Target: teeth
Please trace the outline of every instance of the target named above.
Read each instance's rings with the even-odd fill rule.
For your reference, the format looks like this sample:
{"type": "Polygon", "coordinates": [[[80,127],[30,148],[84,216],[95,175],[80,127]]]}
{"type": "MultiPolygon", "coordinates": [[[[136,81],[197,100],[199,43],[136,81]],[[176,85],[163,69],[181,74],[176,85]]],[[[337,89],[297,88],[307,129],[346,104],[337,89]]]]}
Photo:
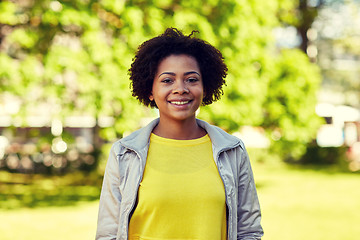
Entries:
{"type": "Polygon", "coordinates": [[[181,105],[189,103],[189,101],[173,101],[170,103],[177,105],[181,105]]]}

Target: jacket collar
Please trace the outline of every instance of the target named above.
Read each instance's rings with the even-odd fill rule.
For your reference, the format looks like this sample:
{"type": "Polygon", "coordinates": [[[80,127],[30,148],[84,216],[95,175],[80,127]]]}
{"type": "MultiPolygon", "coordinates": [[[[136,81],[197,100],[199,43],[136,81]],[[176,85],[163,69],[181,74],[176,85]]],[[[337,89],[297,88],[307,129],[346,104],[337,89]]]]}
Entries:
{"type": "MultiPolygon", "coordinates": [[[[234,136],[229,134],[223,130],[204,121],[196,118],[197,123],[203,128],[204,128],[209,135],[212,143],[213,147],[214,154],[226,149],[233,148],[239,146],[243,148],[243,144],[240,139],[234,136]]],[[[137,152],[138,154],[146,156],[149,145],[150,136],[153,130],[159,121],[159,117],[151,122],[146,126],[134,132],[128,136],[120,140],[122,145],[137,152]]]]}
{"type": "Polygon", "coordinates": [[[239,146],[243,147],[243,145],[242,141],[238,138],[230,134],[229,134],[220,128],[216,126],[210,124],[202,120],[198,119],[197,118],[197,123],[203,128],[204,128],[209,135],[210,138],[213,146],[213,149],[214,153],[217,152],[224,151],[222,150],[233,148],[239,146]]]}

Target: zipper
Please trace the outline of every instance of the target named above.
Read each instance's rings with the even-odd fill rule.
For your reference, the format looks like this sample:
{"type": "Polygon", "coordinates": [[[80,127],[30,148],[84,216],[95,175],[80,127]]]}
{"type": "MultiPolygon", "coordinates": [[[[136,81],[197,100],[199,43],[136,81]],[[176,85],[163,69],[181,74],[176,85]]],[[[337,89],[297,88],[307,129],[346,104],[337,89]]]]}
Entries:
{"type": "Polygon", "coordinates": [[[227,240],[231,240],[230,236],[231,232],[229,230],[230,220],[232,216],[232,211],[230,211],[230,208],[228,200],[227,190],[225,184],[224,178],[220,169],[219,162],[220,164],[219,158],[220,154],[229,150],[235,148],[239,146],[239,143],[238,143],[231,147],[224,148],[219,151],[218,152],[216,156],[216,163],[220,177],[222,180],[224,186],[225,194],[225,201],[227,206],[229,210],[229,214],[227,224],[227,240]]]}
{"type": "Polygon", "coordinates": [[[129,229],[129,224],[130,218],[129,220],[130,214],[133,210],[136,202],[137,194],[138,196],[138,191],[140,183],[142,180],[145,167],[141,170],[141,166],[142,160],[139,153],[135,150],[131,148],[127,147],[125,148],[127,148],[135,153],[136,153],[137,156],[140,162],[140,171],[141,173],[139,177],[139,181],[137,183],[136,188],[135,195],[133,199],[131,207],[128,212],[126,217],[127,221],[126,233],[126,239],[128,239],[129,229]]]}
{"type": "Polygon", "coordinates": [[[228,201],[227,189],[226,188],[224,178],[222,174],[222,171],[220,170],[219,161],[219,157],[221,153],[225,151],[225,150],[223,151],[219,151],[217,155],[217,160],[216,158],[217,165],[216,163],[218,170],[219,174],[224,186],[225,196],[225,201],[226,205],[229,210],[229,215],[227,221],[227,236],[228,240],[230,240],[230,234],[229,227],[230,217],[231,213],[228,201]]]}

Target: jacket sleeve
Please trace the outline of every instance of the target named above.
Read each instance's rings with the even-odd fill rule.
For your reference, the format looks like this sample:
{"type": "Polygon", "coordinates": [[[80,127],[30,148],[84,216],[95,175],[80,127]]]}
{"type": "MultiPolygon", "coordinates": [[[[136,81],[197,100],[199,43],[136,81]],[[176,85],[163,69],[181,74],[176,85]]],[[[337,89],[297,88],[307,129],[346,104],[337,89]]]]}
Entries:
{"type": "Polygon", "coordinates": [[[261,214],[259,202],[254,181],[253,174],[251,166],[248,155],[245,148],[241,155],[241,159],[239,171],[238,194],[238,199],[237,214],[238,218],[237,229],[237,240],[256,240],[260,239],[263,235],[263,230],[260,222],[261,218],[261,214]]]}
{"type": "Polygon", "coordinates": [[[96,240],[111,240],[116,239],[119,219],[119,211],[120,205],[122,198],[119,187],[120,182],[119,169],[119,162],[116,149],[116,145],[114,144],[111,149],[105,171],[102,187],[100,198],[98,217],[96,236],[96,240]]]}

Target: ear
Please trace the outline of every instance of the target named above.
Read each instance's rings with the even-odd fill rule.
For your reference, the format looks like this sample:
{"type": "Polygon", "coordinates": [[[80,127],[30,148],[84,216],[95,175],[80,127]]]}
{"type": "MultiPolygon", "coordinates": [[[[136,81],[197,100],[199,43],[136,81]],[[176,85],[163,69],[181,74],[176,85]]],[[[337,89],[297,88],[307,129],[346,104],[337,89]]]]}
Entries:
{"type": "Polygon", "coordinates": [[[152,94],[152,92],[149,97],[149,100],[152,101],[154,100],[154,98],[152,94]]]}

